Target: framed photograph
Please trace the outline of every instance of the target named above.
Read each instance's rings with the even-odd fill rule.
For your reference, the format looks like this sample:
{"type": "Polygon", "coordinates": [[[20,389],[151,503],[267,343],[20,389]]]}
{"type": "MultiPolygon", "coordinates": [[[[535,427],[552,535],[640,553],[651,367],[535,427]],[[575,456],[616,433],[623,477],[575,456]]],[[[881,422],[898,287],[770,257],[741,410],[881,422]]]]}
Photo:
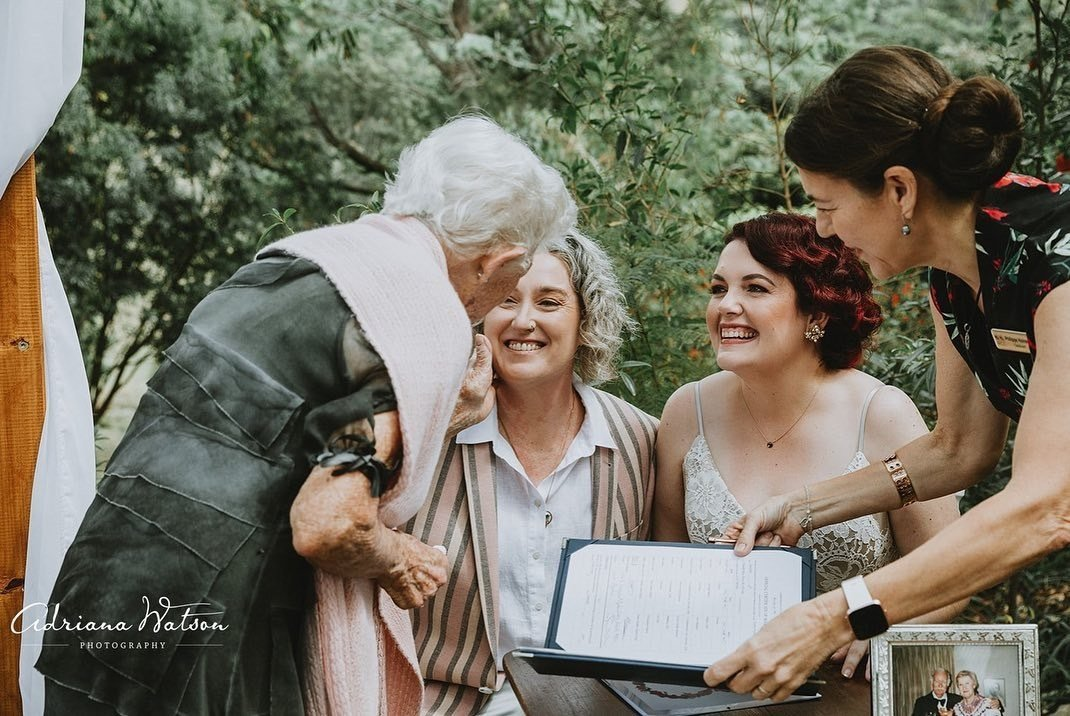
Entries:
{"type": "Polygon", "coordinates": [[[1039,662],[1036,625],[925,625],[897,625],[871,641],[873,715],[878,716],[1039,716],[1039,662]]]}

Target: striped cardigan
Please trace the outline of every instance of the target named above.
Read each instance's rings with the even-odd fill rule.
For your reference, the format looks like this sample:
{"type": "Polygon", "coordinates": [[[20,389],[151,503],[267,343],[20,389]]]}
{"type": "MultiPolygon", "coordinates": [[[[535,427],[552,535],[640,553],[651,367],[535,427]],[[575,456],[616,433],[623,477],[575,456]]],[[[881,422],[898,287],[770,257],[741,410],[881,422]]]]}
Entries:
{"type": "MultiPolygon", "coordinates": [[[[412,613],[414,636],[425,683],[424,714],[475,714],[501,684],[505,675],[496,668],[499,620],[497,516],[491,443],[460,445],[450,442],[433,492],[407,528],[423,542],[447,547],[451,573],[444,587],[422,607],[412,613]]],[[[648,535],[654,484],[653,454],[658,421],[619,398],[595,389],[595,395],[603,410],[618,449],[597,448],[591,459],[593,515],[593,536],[602,539],[645,539],[648,535]]]]}

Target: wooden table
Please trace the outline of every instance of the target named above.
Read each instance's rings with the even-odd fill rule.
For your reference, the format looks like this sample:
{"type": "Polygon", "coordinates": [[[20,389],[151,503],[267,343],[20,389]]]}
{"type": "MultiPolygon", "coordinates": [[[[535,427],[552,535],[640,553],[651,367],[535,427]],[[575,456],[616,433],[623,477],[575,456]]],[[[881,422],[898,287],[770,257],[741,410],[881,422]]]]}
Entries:
{"type": "MultiPolygon", "coordinates": [[[[634,711],[596,679],[540,675],[526,661],[508,653],[504,659],[505,671],[526,714],[530,716],[584,716],[592,714],[599,716],[634,716],[634,711]]],[[[828,682],[820,688],[823,698],[813,701],[728,711],[734,716],[826,716],[831,713],[846,716],[864,716],[871,713],[870,683],[863,678],[845,680],[833,665],[826,664],[816,676],[828,682]]]]}

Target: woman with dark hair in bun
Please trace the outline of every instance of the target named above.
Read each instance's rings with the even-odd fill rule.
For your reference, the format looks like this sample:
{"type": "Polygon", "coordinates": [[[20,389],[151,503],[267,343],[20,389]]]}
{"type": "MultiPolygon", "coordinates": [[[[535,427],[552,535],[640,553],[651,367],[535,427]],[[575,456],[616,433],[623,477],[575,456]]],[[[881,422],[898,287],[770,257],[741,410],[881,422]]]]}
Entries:
{"type": "Polygon", "coordinates": [[[980,481],[993,470],[1003,450],[1010,419],[1020,422],[1008,486],[904,558],[780,615],[741,647],[706,670],[706,680],[761,697],[785,698],[828,654],[853,639],[869,639],[887,628],[985,589],[1070,542],[1070,465],[1068,461],[1070,386],[1065,367],[1070,346],[1070,210],[1070,187],[1008,172],[1021,145],[1022,113],[1011,89],[987,76],[957,81],[929,54],[907,47],[866,48],[849,58],[802,103],[786,134],[786,148],[817,208],[818,233],[838,237],[868,263],[875,277],[886,278],[917,266],[930,266],[931,306],[936,329],[937,423],[932,433],[922,435],[866,469],[766,500],[728,530],[742,556],[756,543],[797,543],[807,525],[815,528],[953,493],[980,481]]]}
{"type": "MultiPolygon", "coordinates": [[[[706,322],[721,371],[678,389],[665,406],[657,448],[654,515],[655,540],[705,542],[719,538],[743,513],[773,496],[795,489],[809,490],[828,476],[853,472],[879,460],[900,445],[927,432],[916,406],[903,392],[855,369],[872,334],[881,323],[880,309],[871,296],[872,284],[861,263],[839,240],[819,238],[813,217],[775,212],[733,226],[712,276],[706,322]]],[[[959,516],[954,496],[896,511],[879,511],[803,534],[798,543],[817,551],[817,593],[838,589],[843,579],[866,574],[913,550],[959,516]]],[[[868,649],[868,642],[859,641],[841,648],[833,660],[843,661],[842,674],[852,677],[868,649]]],[[[926,616],[920,621],[947,622],[966,605],[964,601],[926,616]]]]}

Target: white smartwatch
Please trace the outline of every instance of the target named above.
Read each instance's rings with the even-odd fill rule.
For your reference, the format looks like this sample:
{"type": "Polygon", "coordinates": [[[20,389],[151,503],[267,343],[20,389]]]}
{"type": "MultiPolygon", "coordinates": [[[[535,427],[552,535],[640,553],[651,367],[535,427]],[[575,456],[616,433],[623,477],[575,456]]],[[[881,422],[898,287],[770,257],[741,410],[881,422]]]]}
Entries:
{"type": "Polygon", "coordinates": [[[861,575],[842,581],[841,587],[848,605],[848,612],[847,617],[857,640],[868,640],[888,630],[889,624],[885,613],[880,602],[872,597],[861,575]]]}

